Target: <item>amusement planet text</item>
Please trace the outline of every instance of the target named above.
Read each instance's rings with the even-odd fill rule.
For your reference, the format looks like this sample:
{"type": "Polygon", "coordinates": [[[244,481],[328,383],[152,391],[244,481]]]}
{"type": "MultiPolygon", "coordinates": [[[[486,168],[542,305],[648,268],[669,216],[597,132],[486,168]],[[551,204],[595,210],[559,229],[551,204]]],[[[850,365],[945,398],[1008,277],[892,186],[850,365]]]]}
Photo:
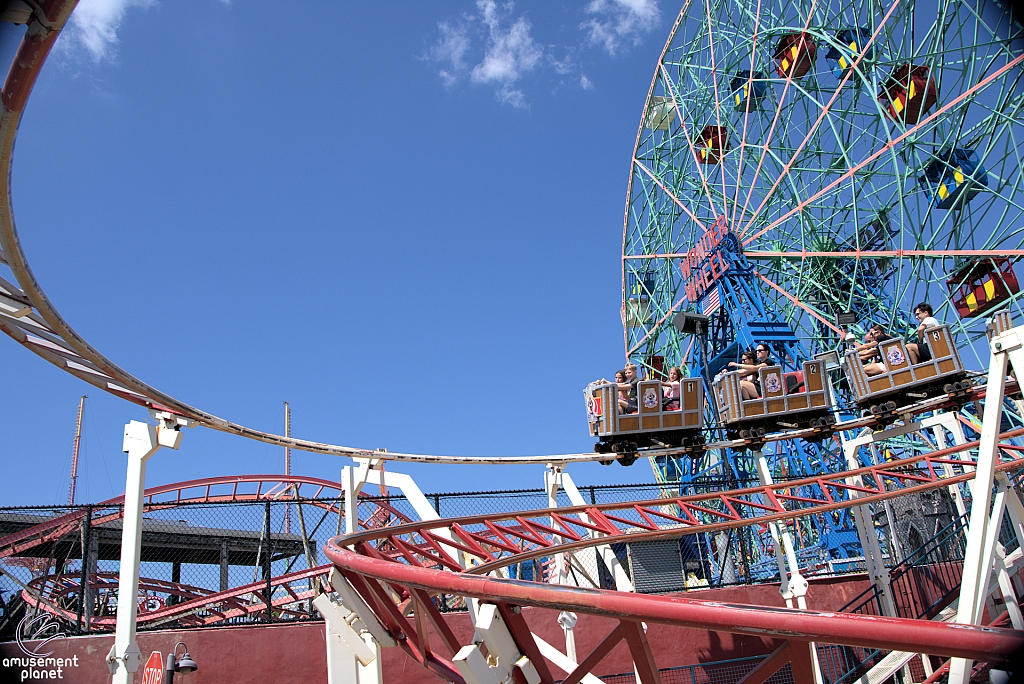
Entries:
{"type": "Polygon", "coordinates": [[[64,679],[66,668],[78,666],[78,655],[66,658],[46,657],[4,657],[0,663],[6,669],[21,668],[20,677],[21,682],[27,681],[42,680],[64,679]]]}

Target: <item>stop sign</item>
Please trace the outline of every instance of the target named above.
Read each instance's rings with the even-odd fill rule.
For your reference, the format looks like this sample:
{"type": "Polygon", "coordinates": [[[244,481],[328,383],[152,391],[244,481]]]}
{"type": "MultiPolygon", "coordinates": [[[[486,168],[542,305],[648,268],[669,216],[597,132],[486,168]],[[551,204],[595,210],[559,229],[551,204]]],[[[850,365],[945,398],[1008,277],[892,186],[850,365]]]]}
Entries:
{"type": "Polygon", "coordinates": [[[142,684],[161,684],[164,664],[162,654],[158,651],[151,652],[151,654],[144,668],[143,673],[142,684]]]}

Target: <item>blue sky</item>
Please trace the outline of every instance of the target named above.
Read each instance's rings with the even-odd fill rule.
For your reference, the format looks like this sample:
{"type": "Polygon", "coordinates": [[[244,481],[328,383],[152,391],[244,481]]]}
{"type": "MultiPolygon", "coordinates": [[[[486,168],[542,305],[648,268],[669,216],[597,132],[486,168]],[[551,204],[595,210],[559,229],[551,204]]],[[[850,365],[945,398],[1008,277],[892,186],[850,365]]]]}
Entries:
{"type": "MultiPolygon", "coordinates": [[[[295,436],[360,447],[445,454],[540,454],[590,450],[580,390],[589,380],[610,374],[623,363],[619,310],[622,219],[630,157],[646,92],[676,9],[653,0],[595,0],[591,2],[485,2],[323,3],[292,6],[266,2],[84,0],[35,88],[20,129],[13,167],[14,206],[21,238],[37,277],[56,306],[81,335],[123,368],[185,402],[260,430],[282,430],[282,401],[291,402],[295,436]]],[[[4,482],[0,505],[65,502],[75,411],[80,394],[88,394],[79,501],[97,501],[123,491],[122,425],[146,413],[68,376],[4,337],[0,421],[4,482]]],[[[149,485],[217,475],[281,471],[283,450],[202,429],[187,432],[180,452],[162,452],[149,463],[149,485]]],[[[447,468],[399,465],[430,492],[541,486],[539,467],[447,468]]],[[[629,469],[580,466],[571,471],[581,484],[653,479],[643,461],[629,469]]],[[[294,471],[334,479],[348,460],[297,452],[294,471]]]]}

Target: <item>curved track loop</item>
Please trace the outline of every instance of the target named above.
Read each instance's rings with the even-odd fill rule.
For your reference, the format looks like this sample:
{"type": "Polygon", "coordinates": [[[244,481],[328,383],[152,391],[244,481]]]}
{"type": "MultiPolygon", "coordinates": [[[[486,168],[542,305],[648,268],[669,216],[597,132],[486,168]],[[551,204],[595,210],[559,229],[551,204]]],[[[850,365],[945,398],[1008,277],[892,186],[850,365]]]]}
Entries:
{"type": "MultiPolygon", "coordinates": [[[[343,494],[337,483],[312,477],[269,475],[242,475],[208,478],[153,487],[144,491],[145,511],[170,509],[183,505],[209,503],[275,501],[294,499],[318,499],[306,503],[340,515],[344,515],[343,494]]],[[[150,627],[172,621],[184,625],[206,626],[266,610],[262,593],[268,584],[263,581],[219,592],[161,580],[142,578],[139,592],[149,591],[176,596],[179,602],[155,611],[140,610],[138,623],[150,627]]],[[[25,553],[36,547],[78,532],[87,511],[83,508],[7,536],[0,538],[0,559],[25,553]]],[[[49,575],[32,580],[21,593],[27,603],[74,623],[77,618],[76,611],[63,608],[68,596],[78,596],[81,577],[77,575],[49,575]]],[[[282,588],[284,594],[272,600],[273,610],[278,614],[290,612],[289,606],[316,597],[318,579],[328,573],[331,566],[326,565],[274,577],[270,580],[272,589],[282,588]],[[290,585],[301,580],[311,586],[307,589],[297,590],[290,585]]],[[[408,523],[411,519],[385,501],[361,494],[363,499],[373,499],[374,511],[358,524],[363,529],[372,530],[395,521],[408,523]]],[[[119,507],[124,499],[120,496],[95,504],[93,508],[100,513],[92,518],[91,524],[95,526],[120,519],[123,512],[119,507]]],[[[100,573],[89,578],[92,591],[116,590],[118,575],[100,573]]],[[[112,615],[93,617],[91,624],[100,629],[114,626],[112,615]]]]}
{"type": "MultiPolygon", "coordinates": [[[[264,580],[219,592],[183,584],[148,578],[140,578],[140,592],[149,592],[176,597],[177,602],[148,612],[141,604],[136,623],[142,628],[152,628],[173,622],[178,627],[197,627],[208,626],[266,612],[265,591],[269,585],[264,580]]],[[[272,594],[283,593],[270,601],[276,617],[309,618],[308,604],[300,609],[296,606],[313,599],[322,592],[320,581],[327,576],[332,566],[324,565],[273,577],[270,584],[272,594]],[[305,588],[297,588],[291,585],[300,581],[305,583],[305,588]]],[[[78,620],[77,610],[62,607],[69,600],[77,600],[80,590],[80,578],[76,575],[51,575],[32,580],[22,594],[27,604],[53,614],[72,624],[78,620]]],[[[89,587],[93,596],[98,596],[105,592],[113,596],[117,595],[118,577],[117,573],[99,573],[91,577],[89,587]]],[[[91,617],[92,629],[114,629],[117,616],[111,614],[91,617]]]]}
{"type": "MultiPolygon", "coordinates": [[[[1024,645],[1024,633],[914,620],[724,604],[674,597],[640,595],[484,576],[524,560],[585,549],[616,542],[658,539],[800,518],[967,481],[974,477],[972,443],[924,455],[844,473],[754,488],[675,498],[420,522],[334,538],[325,547],[326,554],[405,651],[428,669],[451,681],[464,681],[450,661],[438,655],[426,636],[428,620],[453,656],[460,646],[437,611],[431,595],[448,593],[496,603],[521,652],[536,665],[540,652],[515,606],[534,606],[614,618],[621,621],[609,644],[627,639],[635,660],[651,655],[642,631],[635,626],[641,621],[735,633],[998,661],[1024,645]],[[418,618],[407,619],[410,607],[418,618]]],[[[1024,450],[1003,443],[997,470],[1012,473],[1024,468],[1024,450]]],[[[1003,439],[1021,435],[1024,429],[1005,433],[1003,439]]]]}
{"type": "MultiPolygon", "coordinates": [[[[143,382],[119,367],[86,342],[63,318],[49,300],[32,272],[18,236],[14,217],[10,182],[15,141],[19,124],[29,96],[45,60],[78,0],[48,0],[36,11],[16,55],[0,96],[0,261],[8,266],[14,275],[17,285],[0,278],[0,294],[7,302],[0,301],[0,330],[36,354],[65,371],[105,391],[147,408],[176,414],[213,429],[272,444],[324,454],[394,461],[464,464],[533,463],[545,464],[606,460],[606,455],[589,453],[530,456],[458,456],[411,454],[356,448],[294,438],[256,430],[223,419],[180,401],[143,382]]],[[[840,423],[834,429],[852,429],[874,425],[875,419],[867,418],[840,423]]],[[[917,411],[932,410],[951,403],[951,399],[939,399],[923,403],[917,411]]],[[[770,435],[768,442],[809,435],[810,430],[770,435]]],[[[653,455],[680,454],[683,450],[668,449],[649,452],[653,455]]],[[[713,449],[728,446],[733,442],[723,442],[707,446],[713,449]]]]}
{"type": "MultiPolygon", "coordinates": [[[[260,475],[241,475],[208,478],[158,486],[144,491],[144,511],[162,510],[186,504],[234,502],[274,501],[300,498],[321,500],[308,503],[343,515],[343,508],[323,501],[323,497],[341,500],[343,494],[338,485],[327,480],[302,476],[260,475]]],[[[78,529],[88,511],[82,508],[26,529],[0,538],[0,559],[20,554],[35,547],[56,540],[78,529]]],[[[360,527],[374,529],[381,526],[380,513],[386,513],[399,520],[410,521],[405,514],[389,506],[385,501],[375,500],[376,510],[368,519],[359,521],[360,527]]],[[[92,525],[98,525],[121,518],[123,510],[119,509],[93,516],[92,525]]],[[[96,510],[119,507],[124,501],[123,495],[93,505],[96,510]]],[[[366,495],[359,495],[363,498],[373,498],[366,495]]]]}

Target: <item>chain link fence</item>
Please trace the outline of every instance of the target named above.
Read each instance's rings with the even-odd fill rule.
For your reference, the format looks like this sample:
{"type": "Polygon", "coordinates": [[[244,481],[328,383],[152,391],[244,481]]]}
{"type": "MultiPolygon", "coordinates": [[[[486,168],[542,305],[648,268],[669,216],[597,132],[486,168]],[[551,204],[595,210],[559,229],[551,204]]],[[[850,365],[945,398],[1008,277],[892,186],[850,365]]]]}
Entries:
{"type": "MultiPolygon", "coordinates": [[[[149,502],[143,516],[139,603],[139,630],[320,619],[311,603],[330,570],[321,550],[327,539],[345,532],[343,497],[307,499],[175,501],[149,502]]],[[[0,508],[0,541],[25,534],[0,561],[0,640],[13,638],[17,623],[45,612],[57,620],[66,633],[110,632],[114,627],[121,548],[121,511],[117,505],[0,508]]],[[[617,578],[626,577],[638,593],[680,592],[734,584],[778,581],[777,571],[759,576],[750,569],[775,558],[766,526],[753,525],[712,535],[699,534],[664,540],[613,543],[606,546],[527,560],[507,567],[506,576],[527,580],[560,581],[581,586],[616,588],[617,578]],[[606,561],[614,557],[620,569],[610,573],[606,561]]],[[[443,519],[548,509],[548,492],[535,489],[501,491],[427,494],[426,499],[443,519]]],[[[375,494],[371,485],[361,497],[358,512],[362,527],[386,527],[419,518],[406,497],[375,494]]],[[[585,503],[600,504],[659,499],[679,494],[678,483],[583,486],[578,489],[585,503]]],[[[823,567],[812,558],[803,558],[797,553],[809,574],[843,574],[863,569],[852,562],[823,567]]],[[[465,610],[465,602],[460,597],[437,597],[441,611],[465,610]]],[[[559,508],[572,504],[561,489],[554,501],[559,508]]],[[[798,544],[807,532],[793,535],[798,544]]]]}
{"type": "MultiPolygon", "coordinates": [[[[764,660],[768,656],[755,656],[658,670],[663,684],[733,684],[739,681],[764,660]]],[[[768,684],[793,684],[792,666],[787,663],[777,672],[764,681],[768,684]]],[[[635,684],[637,680],[634,672],[619,674],[600,677],[606,684],[635,684]]]]}

